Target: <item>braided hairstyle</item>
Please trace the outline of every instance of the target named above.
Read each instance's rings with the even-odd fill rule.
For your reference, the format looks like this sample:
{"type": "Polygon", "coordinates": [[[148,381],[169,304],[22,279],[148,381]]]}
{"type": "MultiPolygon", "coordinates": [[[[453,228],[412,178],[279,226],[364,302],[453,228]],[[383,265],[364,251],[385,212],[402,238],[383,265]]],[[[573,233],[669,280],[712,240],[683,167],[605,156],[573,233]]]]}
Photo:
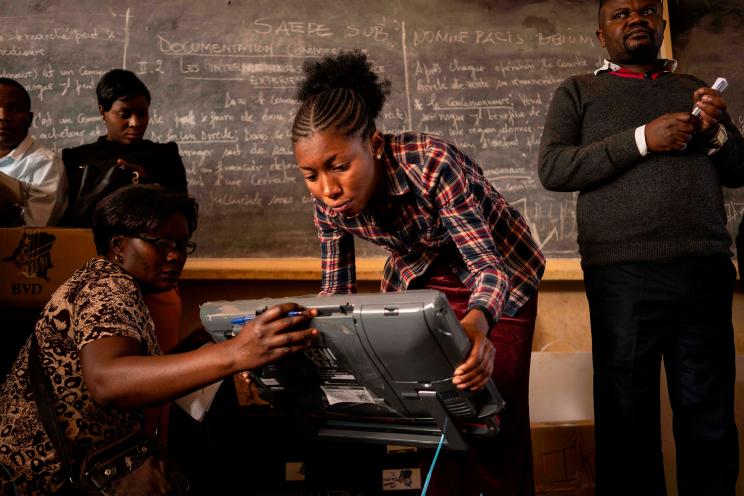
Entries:
{"type": "Polygon", "coordinates": [[[314,61],[304,62],[303,69],[306,74],[305,80],[299,84],[297,97],[302,103],[294,119],[291,138],[293,143],[310,136],[316,132],[332,128],[348,137],[362,130],[362,139],[367,139],[376,131],[375,119],[379,116],[387,96],[390,92],[390,82],[385,79],[381,80],[373,70],[365,54],[358,50],[343,52],[336,56],[330,56],[314,61]]]}

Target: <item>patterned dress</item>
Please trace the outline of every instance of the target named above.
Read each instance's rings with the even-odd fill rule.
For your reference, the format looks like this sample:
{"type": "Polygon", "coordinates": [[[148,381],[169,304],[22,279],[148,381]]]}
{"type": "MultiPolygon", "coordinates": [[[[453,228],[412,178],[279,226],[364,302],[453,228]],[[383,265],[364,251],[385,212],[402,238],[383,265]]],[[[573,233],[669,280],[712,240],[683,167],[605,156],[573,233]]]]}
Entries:
{"type": "MultiPolygon", "coordinates": [[[[81,371],[79,352],[85,345],[100,338],[112,336],[130,337],[139,341],[141,355],[159,355],[153,324],[136,281],[115,264],[105,259],[93,259],[88,262],[57,289],[42,312],[35,329],[40,349],[40,359],[52,385],[55,409],[73,457],[79,462],[85,454],[141,428],[142,411],[125,411],[98,405],[92,400],[81,371]]],[[[14,480],[19,494],[51,494],[66,481],[63,467],[43,428],[29,387],[27,373],[29,340],[21,350],[0,391],[0,462],[7,470],[0,469],[1,492],[13,485],[6,481],[9,473],[14,480]]]]}

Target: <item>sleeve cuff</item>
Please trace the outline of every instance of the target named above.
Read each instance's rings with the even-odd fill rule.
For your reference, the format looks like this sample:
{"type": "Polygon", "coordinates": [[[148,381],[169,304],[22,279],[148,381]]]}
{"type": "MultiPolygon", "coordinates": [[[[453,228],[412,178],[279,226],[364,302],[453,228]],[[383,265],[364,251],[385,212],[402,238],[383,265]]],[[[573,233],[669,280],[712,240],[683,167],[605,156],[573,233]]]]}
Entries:
{"type": "Polygon", "coordinates": [[[618,170],[625,170],[635,166],[643,159],[639,150],[636,140],[636,129],[629,128],[607,138],[606,147],[606,152],[611,165],[618,170]]]}
{"type": "Polygon", "coordinates": [[[645,137],[645,125],[635,128],[635,139],[640,155],[643,157],[647,156],[649,152],[648,151],[647,145],[645,137]]]}
{"type": "Polygon", "coordinates": [[[709,148],[707,152],[708,156],[715,154],[721,149],[728,139],[728,134],[725,127],[720,123],[719,126],[714,136],[709,142],[709,148]]]}

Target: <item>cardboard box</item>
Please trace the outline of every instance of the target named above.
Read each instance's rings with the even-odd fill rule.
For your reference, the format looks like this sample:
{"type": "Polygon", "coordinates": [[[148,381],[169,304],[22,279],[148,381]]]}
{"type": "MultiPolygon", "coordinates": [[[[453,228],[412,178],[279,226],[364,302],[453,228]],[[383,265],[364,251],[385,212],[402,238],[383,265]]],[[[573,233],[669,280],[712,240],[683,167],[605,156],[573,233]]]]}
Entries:
{"type": "Polygon", "coordinates": [[[594,439],[594,427],[592,422],[578,422],[580,423],[556,424],[549,423],[532,425],[533,459],[536,490],[536,495],[588,496],[594,495],[595,482],[594,439]]]}
{"type": "Polygon", "coordinates": [[[51,295],[74,271],[96,255],[92,232],[88,229],[56,228],[0,228],[0,305],[5,306],[41,307],[47,302],[51,295]]]}
{"type": "Polygon", "coordinates": [[[591,352],[532,352],[529,382],[530,420],[534,423],[554,424],[558,423],[567,424],[586,421],[593,422],[593,369],[591,352]]]}

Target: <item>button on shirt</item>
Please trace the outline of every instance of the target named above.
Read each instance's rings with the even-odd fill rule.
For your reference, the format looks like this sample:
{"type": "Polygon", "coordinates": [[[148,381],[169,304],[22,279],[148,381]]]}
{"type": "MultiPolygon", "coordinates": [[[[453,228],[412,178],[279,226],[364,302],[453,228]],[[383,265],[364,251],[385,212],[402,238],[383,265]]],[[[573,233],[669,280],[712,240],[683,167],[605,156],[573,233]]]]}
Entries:
{"type": "Polygon", "coordinates": [[[0,158],[0,172],[19,181],[23,195],[22,205],[24,222],[28,226],[42,226],[55,225],[61,216],[67,204],[67,180],[62,161],[59,157],[28,134],[25,139],[10,153],[4,157],[0,158]]]}
{"type": "Polygon", "coordinates": [[[544,269],[545,259],[532,238],[526,222],[486,180],[480,166],[453,145],[436,136],[412,133],[397,135],[385,135],[386,151],[383,161],[386,173],[388,197],[379,204],[371,204],[357,215],[348,218],[334,212],[316,199],[315,204],[315,222],[320,238],[323,276],[321,294],[348,293],[356,290],[353,235],[368,240],[388,250],[391,254],[386,262],[381,286],[382,292],[406,290],[416,278],[423,276],[437,256],[440,248],[455,244],[464,264],[453,261],[458,276],[472,292],[468,307],[488,310],[492,321],[497,321],[502,313],[511,316],[535,294],[544,269]]]}

